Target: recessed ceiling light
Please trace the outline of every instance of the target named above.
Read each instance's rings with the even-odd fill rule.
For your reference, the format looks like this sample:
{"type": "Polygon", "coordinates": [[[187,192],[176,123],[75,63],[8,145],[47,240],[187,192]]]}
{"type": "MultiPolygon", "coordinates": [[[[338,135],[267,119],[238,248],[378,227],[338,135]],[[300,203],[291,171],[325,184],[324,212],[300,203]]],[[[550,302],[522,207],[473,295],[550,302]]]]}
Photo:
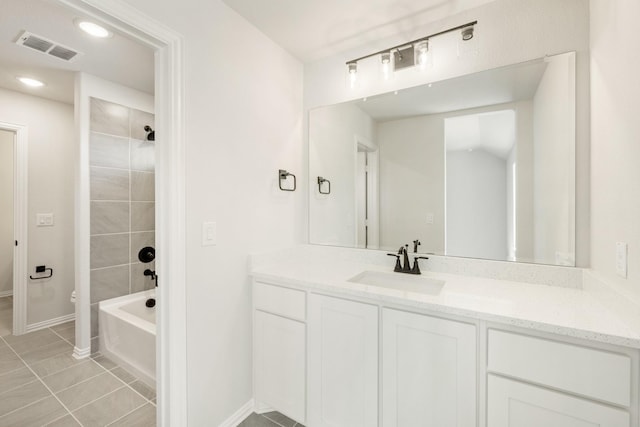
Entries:
{"type": "Polygon", "coordinates": [[[93,22],[84,20],[77,19],[75,22],[78,27],[85,32],[90,35],[99,38],[107,38],[112,36],[112,32],[101,26],[93,22]]]}
{"type": "Polygon", "coordinates": [[[30,87],[40,87],[44,86],[44,83],[38,80],[26,77],[17,77],[17,81],[18,80],[25,85],[29,86],[30,87]]]}

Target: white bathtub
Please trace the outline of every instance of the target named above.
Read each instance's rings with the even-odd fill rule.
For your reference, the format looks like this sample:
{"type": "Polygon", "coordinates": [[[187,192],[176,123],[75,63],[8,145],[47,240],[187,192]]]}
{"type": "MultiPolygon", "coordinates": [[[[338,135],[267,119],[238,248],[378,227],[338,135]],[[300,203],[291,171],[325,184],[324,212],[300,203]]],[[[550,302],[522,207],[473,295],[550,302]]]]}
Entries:
{"type": "Polygon", "coordinates": [[[156,367],[156,309],[146,307],[145,303],[147,299],[155,297],[155,289],[150,290],[99,302],[99,351],[104,355],[135,375],[150,386],[155,387],[156,367]]]}

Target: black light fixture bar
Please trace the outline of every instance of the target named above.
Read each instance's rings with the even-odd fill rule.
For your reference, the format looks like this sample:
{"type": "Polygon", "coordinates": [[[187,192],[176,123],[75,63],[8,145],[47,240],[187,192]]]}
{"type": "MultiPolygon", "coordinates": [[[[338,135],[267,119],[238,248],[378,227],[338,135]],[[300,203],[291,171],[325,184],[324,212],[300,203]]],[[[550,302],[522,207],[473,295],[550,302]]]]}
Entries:
{"type": "Polygon", "coordinates": [[[354,59],[346,62],[347,65],[356,63],[362,60],[378,55],[396,50],[402,48],[411,46],[419,42],[431,39],[431,38],[445,34],[451,32],[463,29],[472,26],[476,25],[478,20],[448,29],[426,36],[389,48],[354,59]]]}

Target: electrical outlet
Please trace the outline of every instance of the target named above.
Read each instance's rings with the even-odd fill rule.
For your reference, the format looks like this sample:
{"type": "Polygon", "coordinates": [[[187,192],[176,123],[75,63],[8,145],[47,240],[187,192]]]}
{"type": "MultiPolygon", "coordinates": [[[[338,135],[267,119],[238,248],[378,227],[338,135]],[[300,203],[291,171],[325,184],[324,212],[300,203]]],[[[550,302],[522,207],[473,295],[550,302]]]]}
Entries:
{"type": "Polygon", "coordinates": [[[426,220],[427,224],[433,224],[434,222],[434,213],[427,213],[426,220]]]}
{"type": "Polygon", "coordinates": [[[627,243],[623,242],[616,242],[616,273],[620,276],[626,279],[627,277],[627,257],[628,247],[627,243]]]}

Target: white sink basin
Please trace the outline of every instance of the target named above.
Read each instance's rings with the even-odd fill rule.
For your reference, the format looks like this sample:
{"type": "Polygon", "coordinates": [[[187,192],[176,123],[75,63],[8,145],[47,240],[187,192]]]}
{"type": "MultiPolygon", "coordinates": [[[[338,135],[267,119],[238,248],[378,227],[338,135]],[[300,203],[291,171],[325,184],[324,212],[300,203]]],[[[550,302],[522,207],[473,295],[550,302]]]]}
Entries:
{"type": "Polygon", "coordinates": [[[347,280],[350,282],[410,292],[432,295],[438,295],[441,291],[445,283],[444,281],[440,280],[423,277],[419,275],[413,275],[402,273],[393,272],[393,273],[373,271],[365,271],[347,280]]]}

